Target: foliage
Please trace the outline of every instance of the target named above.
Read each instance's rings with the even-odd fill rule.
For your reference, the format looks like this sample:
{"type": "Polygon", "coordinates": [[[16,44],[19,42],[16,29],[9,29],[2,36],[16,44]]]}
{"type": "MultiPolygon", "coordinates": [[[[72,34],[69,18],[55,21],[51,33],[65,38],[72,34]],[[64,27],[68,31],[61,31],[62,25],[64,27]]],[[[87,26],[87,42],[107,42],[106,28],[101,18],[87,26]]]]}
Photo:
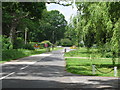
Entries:
{"type": "Polygon", "coordinates": [[[112,47],[112,51],[116,52],[117,54],[120,53],[120,19],[116,22],[115,27],[113,30],[114,30],[112,39],[111,40],[112,47]]]}
{"type": "MultiPolygon", "coordinates": [[[[3,50],[2,53],[2,61],[0,61],[0,63],[3,62],[4,62],[16,59],[28,56],[38,54],[45,53],[46,51],[45,47],[44,49],[31,50],[25,49],[17,49],[3,50]],[[12,53],[11,54],[11,52],[12,52],[12,53]]],[[[62,49],[64,48],[54,48],[54,50],[57,50],[62,49]]]]}
{"type": "MultiPolygon", "coordinates": [[[[78,32],[76,32],[74,27],[73,26],[71,22],[70,24],[66,26],[65,38],[67,38],[71,40],[74,45],[76,45],[77,40],[76,33],[78,32]]],[[[72,21],[72,20],[71,19],[71,21],[72,21]]]]}
{"type": "Polygon", "coordinates": [[[88,48],[88,51],[95,43],[98,49],[99,53],[104,57],[112,57],[114,63],[114,58],[119,57],[120,52],[119,47],[120,49],[120,33],[119,35],[120,30],[117,28],[120,28],[119,20],[120,18],[120,6],[120,2],[86,2],[76,2],[76,3],[78,10],[78,14],[74,17],[72,19],[69,25],[68,26],[66,35],[68,36],[70,32],[72,38],[76,39],[77,40],[73,40],[78,44],[79,47],[79,43],[79,42],[84,41],[84,45],[88,48]],[[75,32],[76,37],[73,37],[72,35],[73,33],[71,32],[75,32]]]}
{"type": "Polygon", "coordinates": [[[17,46],[19,42],[17,41],[17,37],[21,37],[23,40],[25,36],[25,31],[27,27],[27,42],[36,42],[34,41],[40,42],[44,40],[48,40],[53,43],[55,44],[56,41],[59,40],[64,37],[64,33],[66,29],[65,28],[67,24],[67,23],[64,16],[58,11],[57,10],[49,11],[46,10],[45,2],[3,2],[2,7],[2,12],[3,10],[2,17],[3,15],[2,25],[4,25],[3,30],[3,35],[7,35],[7,37],[10,37],[10,41],[13,46],[14,49],[23,47],[21,46],[22,47],[17,46]],[[51,37],[52,35],[52,39],[51,37]]]}
{"type": "Polygon", "coordinates": [[[23,48],[25,44],[24,40],[20,37],[17,37],[16,41],[14,43],[14,49],[18,49],[23,48]]]}
{"type": "MultiPolygon", "coordinates": [[[[30,32],[35,29],[37,29],[39,25],[35,23],[38,23],[42,16],[42,13],[43,9],[46,9],[45,3],[43,2],[3,2],[2,5],[2,9],[3,13],[2,14],[3,18],[2,23],[4,25],[3,30],[3,35],[6,35],[10,37],[10,40],[11,44],[16,44],[13,42],[16,42],[17,34],[20,34],[17,32],[19,32],[23,33],[19,35],[19,36],[21,35],[23,39],[24,35],[23,37],[25,30],[25,28],[28,28],[29,32],[30,32]]],[[[30,37],[29,35],[28,33],[28,37],[30,37]]],[[[28,40],[30,40],[29,38],[28,40]]]]}
{"type": "Polygon", "coordinates": [[[44,49],[37,50],[33,50],[19,49],[13,49],[9,50],[3,50],[2,53],[2,59],[3,63],[5,61],[7,61],[20,58],[27,56],[33,55],[36,54],[40,54],[46,52],[46,50],[44,49]],[[12,53],[11,54],[11,52],[12,52],[12,53]]]}
{"type": "MultiPolygon", "coordinates": [[[[54,45],[56,41],[59,40],[64,37],[64,33],[66,29],[65,28],[67,24],[67,23],[64,16],[60,12],[56,10],[48,11],[44,10],[42,20],[40,22],[40,30],[42,30],[42,34],[40,35],[44,38],[42,38],[44,40],[50,40],[50,43],[51,41],[54,45]]],[[[41,39],[40,37],[37,38],[40,38],[41,39]]]]}
{"type": "Polygon", "coordinates": [[[26,49],[30,50],[34,50],[34,46],[32,44],[28,43],[26,44],[25,44],[23,48],[26,49]]]}
{"type": "Polygon", "coordinates": [[[61,39],[61,41],[60,42],[62,46],[72,46],[72,44],[71,40],[70,40],[66,38],[67,39],[61,39]]]}
{"type": "Polygon", "coordinates": [[[7,38],[8,37],[4,35],[3,37],[2,35],[0,36],[2,40],[2,49],[5,50],[13,48],[12,47],[11,42],[10,44],[10,40],[11,39],[7,38]]]}
{"type": "MultiPolygon", "coordinates": [[[[82,2],[78,2],[76,3],[79,13],[78,11],[78,15],[73,18],[73,22],[72,23],[75,32],[76,31],[76,36],[81,36],[83,41],[84,41],[85,45],[90,48],[93,44],[97,44],[97,46],[101,46],[100,47],[109,42],[109,44],[113,36],[115,24],[120,17],[118,13],[119,13],[119,10],[118,10],[120,3],[108,2],[88,2],[80,3],[82,2]],[[113,10],[114,14],[112,12],[113,10]],[[81,20],[76,20],[79,19],[81,20]],[[114,5],[114,9],[113,7],[114,5]],[[82,33],[79,33],[80,32],[82,33]]],[[[76,38],[79,39],[81,38],[76,38]]]]}

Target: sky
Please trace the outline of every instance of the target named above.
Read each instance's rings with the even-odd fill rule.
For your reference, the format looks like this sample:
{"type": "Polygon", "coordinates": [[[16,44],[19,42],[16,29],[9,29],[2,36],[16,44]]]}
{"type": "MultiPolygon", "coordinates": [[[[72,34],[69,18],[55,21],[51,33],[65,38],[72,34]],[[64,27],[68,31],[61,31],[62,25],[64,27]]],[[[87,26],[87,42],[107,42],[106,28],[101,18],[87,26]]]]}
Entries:
{"type": "Polygon", "coordinates": [[[75,8],[72,8],[72,6],[65,6],[53,3],[49,3],[51,4],[46,4],[47,9],[48,11],[55,10],[61,11],[59,12],[62,13],[65,17],[66,20],[69,24],[70,18],[72,15],[76,15],[77,13],[77,9],[74,5],[75,8]]]}

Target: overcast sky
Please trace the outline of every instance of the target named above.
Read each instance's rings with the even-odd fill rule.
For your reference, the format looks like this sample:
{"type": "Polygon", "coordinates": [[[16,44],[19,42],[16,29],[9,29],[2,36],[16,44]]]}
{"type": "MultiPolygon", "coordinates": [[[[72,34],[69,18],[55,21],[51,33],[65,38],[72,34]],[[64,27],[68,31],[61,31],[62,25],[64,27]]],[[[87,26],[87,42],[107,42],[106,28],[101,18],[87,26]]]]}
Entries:
{"type": "Polygon", "coordinates": [[[72,8],[72,6],[65,6],[53,3],[49,3],[51,4],[46,4],[47,8],[48,11],[55,10],[57,10],[61,12],[65,17],[66,21],[68,21],[68,24],[71,16],[72,15],[76,15],[77,11],[77,10],[76,6],[75,8],[72,8]]]}

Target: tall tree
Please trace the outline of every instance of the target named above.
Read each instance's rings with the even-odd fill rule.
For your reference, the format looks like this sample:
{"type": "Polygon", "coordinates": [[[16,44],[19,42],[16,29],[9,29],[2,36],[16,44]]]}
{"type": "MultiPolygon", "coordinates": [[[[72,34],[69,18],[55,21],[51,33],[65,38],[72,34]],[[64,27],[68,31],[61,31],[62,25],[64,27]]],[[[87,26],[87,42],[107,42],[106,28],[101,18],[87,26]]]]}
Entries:
{"type": "Polygon", "coordinates": [[[54,43],[58,40],[59,40],[64,37],[64,33],[66,29],[65,28],[67,24],[67,20],[66,22],[64,15],[60,13],[60,12],[56,10],[48,11],[45,10],[43,14],[42,21],[40,21],[41,25],[40,24],[40,28],[43,32],[44,38],[49,40],[54,43]]]}
{"type": "Polygon", "coordinates": [[[6,31],[9,32],[9,35],[11,39],[11,42],[13,45],[16,38],[16,29],[19,24],[21,20],[21,19],[25,19],[26,18],[33,21],[39,20],[41,17],[43,9],[45,9],[45,3],[43,2],[38,3],[32,2],[5,2],[2,4],[3,14],[3,25],[6,25],[3,27],[3,34],[7,34],[5,33],[6,31]],[[8,28],[4,28],[5,26],[8,28]],[[8,29],[9,31],[6,30],[8,29]]]}

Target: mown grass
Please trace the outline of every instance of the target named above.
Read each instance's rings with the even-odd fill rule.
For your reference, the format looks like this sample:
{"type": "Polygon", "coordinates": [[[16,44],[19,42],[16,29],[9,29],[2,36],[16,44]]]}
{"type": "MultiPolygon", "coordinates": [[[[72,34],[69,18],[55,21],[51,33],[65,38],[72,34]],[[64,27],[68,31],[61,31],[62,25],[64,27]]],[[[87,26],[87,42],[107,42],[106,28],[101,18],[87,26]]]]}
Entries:
{"type": "Polygon", "coordinates": [[[65,55],[63,56],[68,57],[91,57],[89,56],[94,57],[101,57],[101,54],[97,52],[97,49],[90,49],[89,53],[86,48],[80,48],[76,50],[75,50],[65,53],[65,55]]]}
{"type": "MultiPolygon", "coordinates": [[[[24,57],[37,54],[45,53],[46,51],[45,47],[44,49],[28,50],[26,49],[18,49],[4,50],[2,52],[2,61],[1,59],[0,63],[8,62],[7,61],[13,60],[24,57]]],[[[58,50],[63,48],[56,48],[56,46],[53,50],[58,50]]],[[[51,51],[52,51],[52,50],[51,50],[51,51]]]]}
{"type": "Polygon", "coordinates": [[[112,58],[112,52],[102,52],[102,53],[96,48],[91,48],[88,52],[88,49],[86,48],[77,48],[79,49],[75,50],[65,53],[65,55],[63,56],[68,57],[91,57],[96,58],[94,57],[101,58],[112,58]]]}
{"type": "MultiPolygon", "coordinates": [[[[112,61],[109,57],[109,59],[96,59],[90,60],[92,59],[86,59],[72,58],[66,58],[66,69],[67,71],[75,74],[84,75],[88,75],[93,76],[92,71],[92,64],[96,65],[99,70],[106,73],[107,72],[108,72],[112,69],[113,69],[114,66],[112,65],[112,61]]],[[[114,71],[111,72],[106,74],[102,73],[101,73],[96,70],[96,72],[95,76],[109,76],[113,77],[114,75],[114,71]]],[[[118,68],[118,73],[120,70],[120,64],[118,64],[118,58],[116,61],[116,65],[118,68]]]]}
{"type": "MultiPolygon", "coordinates": [[[[75,50],[65,53],[65,55],[63,56],[68,57],[82,57],[80,58],[66,58],[66,67],[67,71],[75,74],[84,75],[93,75],[92,72],[92,65],[95,64],[100,71],[104,72],[108,72],[112,69],[113,69],[114,66],[112,64],[112,58],[107,58],[102,56],[101,53],[98,52],[97,49],[94,48],[90,49],[89,53],[86,48],[80,48],[76,50],[75,50]],[[88,57],[88,59],[80,59],[83,57],[88,57]]],[[[97,70],[95,76],[114,76],[114,71],[110,72],[112,73],[105,74],[98,71],[97,70]]],[[[116,58],[116,65],[118,69],[118,73],[120,70],[120,64],[118,62],[119,58],[116,58]]]]}
{"type": "Polygon", "coordinates": [[[50,50],[54,51],[63,49],[63,47],[62,47],[54,47],[54,48],[50,50]]]}

